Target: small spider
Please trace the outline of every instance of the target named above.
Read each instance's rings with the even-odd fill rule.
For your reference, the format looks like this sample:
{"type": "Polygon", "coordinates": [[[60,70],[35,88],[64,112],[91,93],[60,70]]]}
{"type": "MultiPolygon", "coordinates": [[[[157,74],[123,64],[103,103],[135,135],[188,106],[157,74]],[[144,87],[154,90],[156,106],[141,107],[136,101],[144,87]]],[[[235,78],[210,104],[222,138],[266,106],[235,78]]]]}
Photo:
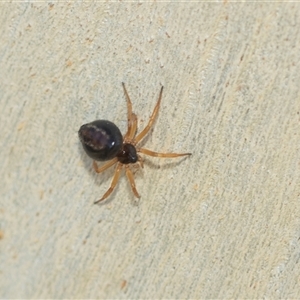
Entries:
{"type": "Polygon", "coordinates": [[[142,153],[151,156],[173,158],[175,157],[191,155],[191,153],[183,153],[179,154],[175,153],[159,153],[143,148],[137,147],[137,144],[144,138],[151,128],[158,113],[163,91],[163,86],[161,88],[158,100],[153,112],[147,125],[140,133],[136,135],[137,127],[137,116],[132,111],[132,104],[124,84],[122,83],[127,102],[128,120],[128,127],[127,132],[123,137],[118,127],[112,122],[105,120],[97,120],[81,126],[78,133],[81,142],[86,153],[93,159],[93,166],[96,172],[100,173],[104,171],[115,164],[117,164],[110,187],[102,197],[102,198],[94,202],[95,204],[107,198],[113,191],[120,177],[122,168],[125,167],[125,172],[131,186],[133,192],[136,197],[141,198],[136,188],[134,177],[129,165],[138,162],[143,168],[143,161],[138,153],[142,153]],[[108,161],[106,160],[111,160],[99,168],[96,161],[108,161]]]}

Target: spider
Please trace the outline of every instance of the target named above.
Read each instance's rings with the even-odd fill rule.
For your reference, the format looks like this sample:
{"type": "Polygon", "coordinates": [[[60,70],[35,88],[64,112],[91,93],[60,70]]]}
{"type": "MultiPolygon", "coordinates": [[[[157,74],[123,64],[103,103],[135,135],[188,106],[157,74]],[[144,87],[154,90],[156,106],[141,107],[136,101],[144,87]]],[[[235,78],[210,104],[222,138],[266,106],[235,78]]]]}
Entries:
{"type": "Polygon", "coordinates": [[[124,83],[122,83],[123,88],[127,103],[128,128],[126,133],[123,137],[118,127],[112,122],[105,120],[97,120],[81,126],[78,133],[79,134],[79,138],[85,151],[93,160],[93,166],[96,172],[100,173],[117,163],[111,184],[109,188],[102,197],[102,198],[94,202],[95,204],[106,199],[113,191],[117,184],[121,174],[121,170],[125,167],[125,172],[131,186],[131,188],[135,197],[140,198],[140,196],[136,188],[133,174],[129,166],[130,164],[139,163],[143,169],[143,161],[138,153],[142,153],[146,155],[157,157],[173,158],[183,156],[188,156],[192,153],[161,153],[138,147],[137,144],[144,138],[151,128],[157,116],[161,101],[163,91],[163,87],[162,85],[157,103],[147,125],[140,133],[136,135],[137,127],[137,118],[136,114],[132,112],[132,104],[124,83]],[[99,167],[95,161],[106,161],[110,161],[99,167]]]}

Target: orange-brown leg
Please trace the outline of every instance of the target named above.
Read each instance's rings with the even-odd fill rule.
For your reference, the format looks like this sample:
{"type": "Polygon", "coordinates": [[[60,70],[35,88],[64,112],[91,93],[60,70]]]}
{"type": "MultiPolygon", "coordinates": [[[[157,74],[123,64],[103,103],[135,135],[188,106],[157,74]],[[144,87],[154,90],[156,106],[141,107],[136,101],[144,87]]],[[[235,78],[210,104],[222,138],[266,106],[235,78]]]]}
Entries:
{"type": "Polygon", "coordinates": [[[118,163],[116,168],[115,171],[110,187],[107,191],[102,197],[102,198],[94,202],[96,204],[105,199],[112,193],[115,187],[116,186],[121,174],[121,169],[122,171],[123,164],[119,163],[118,163]]]}
{"type": "Polygon", "coordinates": [[[113,159],[102,166],[100,168],[97,164],[96,161],[93,161],[93,165],[94,169],[97,173],[100,173],[104,171],[115,164],[116,162],[117,164],[118,158],[115,158],[113,159]]]}
{"type": "Polygon", "coordinates": [[[125,168],[126,175],[130,183],[132,190],[134,194],[137,198],[140,198],[140,195],[138,193],[136,188],[133,174],[128,165],[127,164],[125,168]]]}
{"type": "Polygon", "coordinates": [[[127,103],[127,112],[128,124],[128,128],[127,132],[124,137],[125,138],[127,138],[129,135],[131,131],[131,128],[134,122],[133,118],[132,117],[132,104],[129,96],[124,83],[122,81],[122,84],[123,88],[127,103]]]}
{"type": "Polygon", "coordinates": [[[137,116],[133,113],[132,112],[131,122],[130,120],[131,124],[129,130],[126,134],[125,133],[124,140],[125,142],[129,142],[133,140],[135,133],[136,135],[137,127],[137,116]]]}
{"type": "Polygon", "coordinates": [[[134,140],[135,143],[137,143],[143,138],[144,138],[147,133],[148,133],[152,126],[156,118],[158,113],[161,100],[162,97],[163,87],[162,85],[159,96],[157,103],[155,107],[148,123],[146,127],[138,134],[134,140]]]}
{"type": "Polygon", "coordinates": [[[183,156],[191,155],[191,153],[160,153],[149,150],[147,149],[141,148],[137,150],[138,152],[151,156],[158,157],[173,158],[183,156]]]}
{"type": "Polygon", "coordinates": [[[138,156],[138,163],[140,164],[141,168],[144,168],[144,163],[142,157],[140,155],[136,155],[138,156]]]}

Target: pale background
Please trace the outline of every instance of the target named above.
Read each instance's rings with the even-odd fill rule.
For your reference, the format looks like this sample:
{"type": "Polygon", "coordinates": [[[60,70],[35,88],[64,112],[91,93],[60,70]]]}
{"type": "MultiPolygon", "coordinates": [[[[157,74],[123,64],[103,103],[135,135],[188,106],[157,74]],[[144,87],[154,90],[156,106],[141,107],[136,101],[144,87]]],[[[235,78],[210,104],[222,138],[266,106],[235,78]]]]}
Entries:
{"type": "Polygon", "coordinates": [[[149,298],[300,298],[300,37],[300,4],[292,3],[75,3],[2,3],[0,7],[0,109],[1,113],[0,180],[1,207],[0,212],[0,298],[149,298]],[[77,134],[80,125],[101,117],[114,121],[124,133],[126,129],[126,104],[121,84],[124,80],[141,124],[145,125],[155,105],[161,84],[165,87],[161,109],[154,130],[144,142],[150,150],[192,152],[194,156],[184,159],[147,158],[144,170],[135,174],[138,191],[143,197],[136,203],[125,176],[107,202],[97,206],[92,203],[101,197],[109,186],[113,169],[98,175],[91,168],[92,162],[82,150],[77,134]]]}

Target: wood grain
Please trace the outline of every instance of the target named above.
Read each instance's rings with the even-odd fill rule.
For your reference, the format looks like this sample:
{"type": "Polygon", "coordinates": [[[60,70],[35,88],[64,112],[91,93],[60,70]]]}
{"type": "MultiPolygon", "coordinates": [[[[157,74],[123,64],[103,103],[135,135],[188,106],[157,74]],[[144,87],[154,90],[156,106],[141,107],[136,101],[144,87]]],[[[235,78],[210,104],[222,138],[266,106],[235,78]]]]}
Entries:
{"type": "Polygon", "coordinates": [[[0,298],[69,298],[135,299],[232,298],[299,298],[300,173],[299,169],[300,113],[300,6],[296,3],[86,3],[25,3],[2,3],[0,11],[0,99],[1,121],[0,168],[2,176],[0,183],[0,263],[0,298]],[[136,185],[141,198],[137,204],[124,175],[108,202],[98,206],[93,204],[109,187],[113,169],[97,175],[92,168],[92,162],[82,150],[77,134],[80,125],[98,119],[107,119],[116,123],[122,132],[126,131],[126,103],[120,82],[125,82],[139,121],[139,128],[144,127],[154,107],[162,83],[164,90],[161,108],[154,129],[142,143],[154,151],[193,152],[192,156],[185,159],[146,158],[144,170],[135,170],[136,185]]]}

